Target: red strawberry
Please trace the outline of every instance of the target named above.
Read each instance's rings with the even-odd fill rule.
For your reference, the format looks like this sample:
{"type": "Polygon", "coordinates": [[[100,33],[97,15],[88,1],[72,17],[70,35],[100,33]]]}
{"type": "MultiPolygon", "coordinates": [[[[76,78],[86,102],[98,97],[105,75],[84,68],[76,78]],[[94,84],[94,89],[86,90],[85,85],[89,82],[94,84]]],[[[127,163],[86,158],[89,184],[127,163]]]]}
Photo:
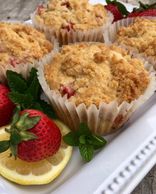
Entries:
{"type": "Polygon", "coordinates": [[[126,8],[122,3],[115,1],[117,0],[111,0],[113,1],[109,0],[106,0],[107,5],[105,5],[105,8],[111,12],[114,16],[114,22],[118,20],[122,19],[129,14],[129,13],[126,8]]]}
{"type": "Polygon", "coordinates": [[[123,18],[123,17],[122,13],[118,10],[118,7],[114,4],[109,4],[104,7],[111,12],[113,14],[114,18],[114,22],[123,18]]]}
{"type": "Polygon", "coordinates": [[[4,85],[0,84],[0,127],[8,124],[10,121],[13,114],[13,111],[15,106],[8,97],[8,93],[10,92],[8,88],[4,85]]]}
{"type": "Polygon", "coordinates": [[[138,17],[143,16],[156,16],[156,3],[150,5],[144,4],[140,2],[138,3],[140,4],[139,8],[134,8],[132,13],[129,14],[128,17],[137,17],[140,16],[138,17]]]}
{"type": "Polygon", "coordinates": [[[127,16],[129,17],[136,17],[140,16],[138,17],[145,16],[156,16],[156,9],[149,9],[144,11],[138,12],[132,12],[132,13],[127,16]]]}
{"type": "MultiPolygon", "coordinates": [[[[11,126],[11,128],[6,130],[11,134],[10,139],[8,143],[13,155],[16,157],[16,156],[22,160],[29,162],[33,162],[42,160],[50,156],[51,156],[57,152],[60,146],[61,140],[61,134],[59,129],[54,122],[43,113],[37,110],[29,109],[22,111],[21,113],[19,108],[13,118],[13,122],[11,126]]],[[[0,146],[3,147],[3,143],[6,144],[6,142],[2,141],[1,143],[0,141],[0,146]]],[[[7,146],[5,144],[5,150],[0,151],[1,152],[6,150],[7,146]]]]}

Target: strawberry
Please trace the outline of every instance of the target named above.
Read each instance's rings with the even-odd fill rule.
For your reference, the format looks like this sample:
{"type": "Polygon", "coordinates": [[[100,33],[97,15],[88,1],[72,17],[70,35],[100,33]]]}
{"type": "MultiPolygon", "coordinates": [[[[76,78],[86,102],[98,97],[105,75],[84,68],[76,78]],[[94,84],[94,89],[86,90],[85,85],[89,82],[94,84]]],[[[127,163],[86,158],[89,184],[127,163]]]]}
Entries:
{"type": "Polygon", "coordinates": [[[138,3],[140,4],[139,8],[135,8],[134,7],[133,12],[132,12],[127,16],[130,17],[134,17],[149,16],[156,16],[156,3],[150,5],[146,4],[144,4],[141,2],[138,3]]]}
{"type": "Polygon", "coordinates": [[[19,158],[22,160],[29,162],[34,162],[39,161],[51,156],[57,152],[60,146],[61,140],[61,134],[59,129],[54,122],[43,113],[37,110],[29,109],[23,110],[25,111],[20,111],[20,107],[17,107],[17,110],[14,116],[13,115],[13,120],[10,128],[5,130],[10,133],[10,140],[6,141],[1,141],[0,144],[0,152],[2,152],[6,150],[10,147],[11,153],[11,155],[15,155],[14,156],[19,158]]]}
{"type": "Polygon", "coordinates": [[[113,4],[109,4],[104,7],[111,12],[113,14],[114,18],[113,22],[114,22],[123,18],[123,16],[118,9],[119,8],[115,5],[113,4]]]}
{"type": "Polygon", "coordinates": [[[10,121],[13,114],[13,111],[15,106],[8,97],[9,92],[10,92],[8,87],[7,87],[4,85],[0,84],[0,127],[8,124],[10,121]]]}
{"type": "Polygon", "coordinates": [[[114,21],[113,22],[117,21],[118,20],[122,19],[128,15],[129,13],[126,8],[123,4],[115,0],[106,0],[107,5],[105,5],[105,8],[112,13],[114,17],[114,21]]]}

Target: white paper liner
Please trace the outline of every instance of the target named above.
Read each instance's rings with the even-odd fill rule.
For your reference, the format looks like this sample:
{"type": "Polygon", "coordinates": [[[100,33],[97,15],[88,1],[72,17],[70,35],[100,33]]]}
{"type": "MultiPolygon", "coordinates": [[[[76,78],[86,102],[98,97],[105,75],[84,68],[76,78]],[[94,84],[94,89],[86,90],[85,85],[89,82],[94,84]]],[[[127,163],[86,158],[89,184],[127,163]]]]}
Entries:
{"type": "MultiPolygon", "coordinates": [[[[116,40],[116,36],[119,29],[124,26],[126,27],[132,24],[136,18],[136,17],[132,18],[128,18],[120,20],[112,24],[106,29],[105,28],[104,35],[103,33],[105,43],[108,44],[114,43],[126,49],[127,50],[136,57],[138,57],[144,59],[153,65],[156,70],[156,60],[153,58],[155,57],[147,56],[143,53],[140,53],[137,48],[136,48],[129,46],[117,43],[116,40]]],[[[151,19],[156,20],[156,17],[148,16],[144,16],[141,18],[151,19]]]]}
{"type": "MultiPolygon", "coordinates": [[[[34,60],[33,63],[25,63],[17,64],[15,67],[10,64],[11,65],[8,65],[0,66],[0,82],[5,83],[6,81],[6,72],[7,70],[11,70],[21,74],[26,78],[28,76],[31,69],[31,68],[35,67],[34,68],[40,67],[38,66],[43,65],[49,63],[52,59],[53,55],[58,51],[59,47],[57,40],[53,38],[51,38],[51,41],[53,45],[53,47],[52,51],[44,56],[43,57],[42,59],[38,60],[34,60]]],[[[30,26],[32,26],[31,24],[19,22],[20,21],[4,21],[9,23],[10,23],[10,22],[22,24],[30,26]]]]}
{"type": "Polygon", "coordinates": [[[88,107],[84,104],[83,103],[77,106],[72,102],[69,101],[66,96],[62,97],[59,93],[55,91],[50,89],[45,79],[44,74],[44,66],[40,66],[38,69],[38,77],[43,90],[45,94],[48,98],[50,103],[53,107],[60,119],[73,130],[76,130],[81,122],[83,122],[87,123],[89,127],[92,131],[93,133],[101,135],[105,135],[111,133],[115,131],[123,125],[130,117],[133,112],[153,95],[156,87],[156,81],[155,72],[150,64],[146,62],[145,67],[149,72],[150,74],[150,79],[151,77],[150,83],[144,94],[137,99],[130,103],[124,102],[118,106],[118,102],[114,101],[108,104],[104,103],[101,103],[98,108],[93,104],[88,107]]]}
{"type": "Polygon", "coordinates": [[[34,27],[43,32],[44,32],[48,40],[49,39],[50,41],[51,37],[55,37],[59,42],[61,47],[61,45],[63,45],[76,42],[83,42],[81,41],[88,42],[103,42],[103,34],[104,30],[108,28],[108,26],[112,23],[114,18],[112,14],[111,13],[107,11],[107,21],[103,26],[95,28],[96,29],[87,30],[83,30],[85,31],[79,30],[75,31],[73,30],[69,31],[69,32],[65,30],[61,30],[58,32],[56,32],[54,28],[50,27],[47,26],[38,22],[35,17],[36,13],[36,12],[31,15],[31,19],[34,26],[34,27]]]}

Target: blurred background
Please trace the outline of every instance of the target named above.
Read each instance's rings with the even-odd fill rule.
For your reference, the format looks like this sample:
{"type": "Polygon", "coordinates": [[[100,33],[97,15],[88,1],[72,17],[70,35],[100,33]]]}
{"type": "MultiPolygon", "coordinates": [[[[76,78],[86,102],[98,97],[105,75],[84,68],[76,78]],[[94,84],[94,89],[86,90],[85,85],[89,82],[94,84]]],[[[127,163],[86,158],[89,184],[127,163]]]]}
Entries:
{"type": "MultiPolygon", "coordinates": [[[[14,19],[17,20],[28,20],[30,17],[30,13],[32,13],[35,8],[38,4],[47,1],[45,0],[0,0],[0,20],[14,19]]],[[[137,3],[140,1],[138,0],[121,0],[124,2],[128,2],[137,5],[137,3]]],[[[156,0],[141,0],[142,2],[147,3],[151,3],[156,2],[156,0]]]]}

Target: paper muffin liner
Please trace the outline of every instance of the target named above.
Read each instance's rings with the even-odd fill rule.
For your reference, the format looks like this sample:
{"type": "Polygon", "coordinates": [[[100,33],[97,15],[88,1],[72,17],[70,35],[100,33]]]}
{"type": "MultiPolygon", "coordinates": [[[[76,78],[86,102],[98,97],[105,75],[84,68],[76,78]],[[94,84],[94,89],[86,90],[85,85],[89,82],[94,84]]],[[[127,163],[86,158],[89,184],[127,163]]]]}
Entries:
{"type": "Polygon", "coordinates": [[[76,42],[103,42],[103,33],[113,21],[114,17],[113,16],[110,12],[107,11],[107,22],[101,26],[94,29],[88,30],[83,30],[85,31],[79,30],[75,31],[73,30],[69,31],[63,30],[61,30],[58,32],[53,28],[40,23],[36,20],[35,15],[36,17],[36,12],[31,15],[31,19],[34,26],[36,28],[41,31],[45,33],[46,36],[50,41],[51,37],[55,37],[58,41],[61,47],[61,45],[63,45],[76,42]]]}
{"type": "MultiPolygon", "coordinates": [[[[37,68],[41,65],[43,65],[49,63],[52,59],[54,54],[58,51],[59,47],[57,40],[55,38],[51,38],[51,41],[53,45],[53,47],[52,51],[45,55],[40,59],[38,60],[34,60],[33,63],[25,63],[17,64],[15,67],[10,64],[8,65],[0,66],[0,82],[5,83],[6,81],[6,71],[9,70],[10,70],[14,71],[23,75],[23,77],[27,78],[27,76],[28,76],[31,69],[32,67],[37,68]]],[[[33,26],[31,24],[25,23],[14,21],[8,21],[9,23],[11,22],[15,23],[24,24],[29,26],[33,26]]]]}
{"type": "Polygon", "coordinates": [[[156,87],[156,81],[155,72],[153,68],[150,64],[146,62],[145,67],[149,72],[150,76],[150,82],[144,94],[137,99],[130,103],[126,102],[122,102],[122,104],[118,105],[117,101],[112,101],[112,102],[108,104],[104,103],[100,103],[99,107],[93,104],[88,107],[83,103],[76,106],[74,102],[70,102],[69,98],[68,100],[66,95],[62,97],[59,92],[50,89],[45,79],[44,74],[44,66],[40,66],[38,69],[38,77],[43,90],[45,94],[48,98],[50,103],[56,112],[56,113],[61,120],[73,130],[77,130],[80,123],[83,122],[87,123],[92,132],[96,134],[102,135],[106,135],[116,131],[118,129],[128,120],[133,112],[153,95],[156,87]]]}
{"type": "MultiPolygon", "coordinates": [[[[153,65],[154,69],[156,69],[156,60],[153,58],[155,57],[147,56],[144,54],[139,52],[138,49],[133,47],[122,44],[116,42],[116,37],[118,30],[122,27],[126,27],[134,23],[134,22],[136,18],[136,17],[133,18],[128,18],[120,20],[112,24],[106,29],[105,28],[104,35],[103,33],[105,43],[108,44],[115,43],[117,45],[122,47],[123,48],[124,48],[130,52],[133,56],[138,57],[147,61],[153,65]]],[[[156,17],[150,16],[144,16],[141,18],[150,19],[156,19],[156,17]]]]}

